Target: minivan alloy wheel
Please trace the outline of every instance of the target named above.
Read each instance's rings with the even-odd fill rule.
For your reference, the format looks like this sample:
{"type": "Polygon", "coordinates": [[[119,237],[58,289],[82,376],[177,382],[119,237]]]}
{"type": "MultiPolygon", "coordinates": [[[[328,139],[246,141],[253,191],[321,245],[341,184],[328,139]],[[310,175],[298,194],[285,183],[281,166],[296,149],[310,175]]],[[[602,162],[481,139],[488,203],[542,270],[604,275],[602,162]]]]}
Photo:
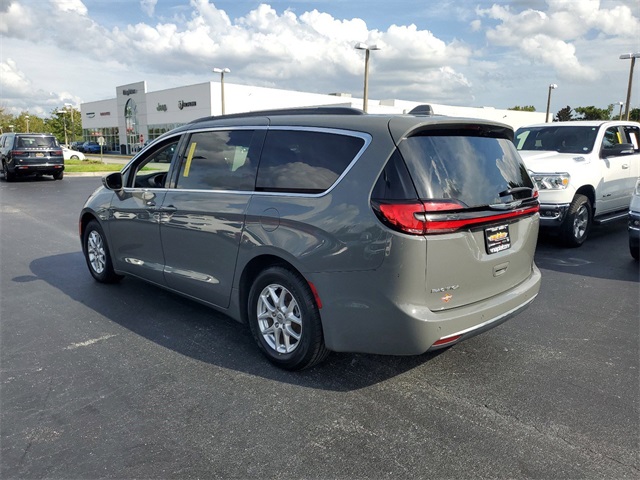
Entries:
{"type": "Polygon", "coordinates": [[[248,296],[247,320],[253,336],[259,348],[272,363],[289,370],[298,370],[310,367],[325,359],[329,353],[324,343],[320,313],[310,286],[302,275],[292,269],[280,265],[269,267],[260,272],[253,281],[248,296]]]}
{"type": "Polygon", "coordinates": [[[291,293],[283,285],[271,284],[264,288],[260,294],[257,306],[257,315],[260,331],[266,343],[278,353],[292,353],[298,346],[302,332],[302,317],[300,309],[296,300],[291,293]]]}
{"type": "Polygon", "coordinates": [[[87,225],[83,234],[83,253],[91,274],[96,280],[102,283],[114,283],[124,278],[120,275],[115,273],[112,263],[106,238],[103,230],[99,223],[95,220],[91,220],[87,225]]]}
{"type": "Polygon", "coordinates": [[[100,274],[104,271],[106,262],[105,255],[105,246],[102,237],[94,230],[89,233],[87,243],[87,253],[90,264],[92,268],[96,273],[100,274]]]}

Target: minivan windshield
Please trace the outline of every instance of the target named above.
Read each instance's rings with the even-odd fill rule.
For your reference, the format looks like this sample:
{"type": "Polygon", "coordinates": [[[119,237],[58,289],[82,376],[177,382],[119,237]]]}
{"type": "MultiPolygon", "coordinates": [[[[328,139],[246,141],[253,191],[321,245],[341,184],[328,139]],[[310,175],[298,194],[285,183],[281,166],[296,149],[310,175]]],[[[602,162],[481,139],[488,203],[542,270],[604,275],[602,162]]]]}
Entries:
{"type": "Polygon", "coordinates": [[[598,127],[588,126],[551,126],[533,127],[524,127],[517,130],[514,141],[518,150],[556,151],[562,153],[567,153],[584,154],[592,151],[598,131],[598,127]]]}
{"type": "Polygon", "coordinates": [[[469,208],[510,202],[515,199],[532,198],[534,186],[512,142],[504,138],[493,138],[474,136],[448,136],[422,135],[408,138],[398,146],[407,164],[419,196],[422,200],[433,199],[454,199],[469,208]]]}

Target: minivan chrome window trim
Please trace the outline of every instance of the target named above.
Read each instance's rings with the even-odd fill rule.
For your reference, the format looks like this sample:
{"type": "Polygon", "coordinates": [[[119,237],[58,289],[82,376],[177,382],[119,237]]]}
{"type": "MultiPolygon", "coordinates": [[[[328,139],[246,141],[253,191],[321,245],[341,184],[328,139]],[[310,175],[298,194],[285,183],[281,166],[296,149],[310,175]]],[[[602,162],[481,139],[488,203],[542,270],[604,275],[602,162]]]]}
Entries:
{"type": "MultiPolygon", "coordinates": [[[[343,171],[329,188],[319,193],[271,192],[267,191],[247,190],[196,189],[188,189],[160,187],[156,188],[150,187],[123,187],[123,191],[160,191],[203,192],[269,196],[286,197],[309,198],[319,198],[329,194],[350,171],[371,143],[372,139],[371,135],[366,133],[341,129],[321,127],[293,126],[260,126],[216,127],[190,130],[160,139],[164,143],[175,137],[179,139],[184,135],[191,136],[198,133],[236,130],[287,131],[305,131],[341,135],[363,139],[364,143],[358,152],[343,171]]],[[[122,171],[123,175],[134,164],[134,160],[141,156],[145,151],[141,151],[122,171]]],[[[173,160],[170,164],[170,170],[174,167],[173,160]]]]}

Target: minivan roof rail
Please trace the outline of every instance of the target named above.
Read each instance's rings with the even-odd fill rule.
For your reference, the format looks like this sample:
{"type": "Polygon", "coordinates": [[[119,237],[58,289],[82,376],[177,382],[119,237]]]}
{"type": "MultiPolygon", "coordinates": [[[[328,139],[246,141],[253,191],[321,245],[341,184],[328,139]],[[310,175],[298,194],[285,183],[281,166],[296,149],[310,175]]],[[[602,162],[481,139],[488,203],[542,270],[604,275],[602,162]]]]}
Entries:
{"type": "Polygon", "coordinates": [[[245,118],[254,117],[274,116],[285,115],[363,115],[366,113],[360,109],[349,107],[342,107],[322,106],[320,107],[307,107],[263,110],[215,116],[204,117],[194,120],[189,123],[198,123],[204,121],[223,119],[245,118]]]}

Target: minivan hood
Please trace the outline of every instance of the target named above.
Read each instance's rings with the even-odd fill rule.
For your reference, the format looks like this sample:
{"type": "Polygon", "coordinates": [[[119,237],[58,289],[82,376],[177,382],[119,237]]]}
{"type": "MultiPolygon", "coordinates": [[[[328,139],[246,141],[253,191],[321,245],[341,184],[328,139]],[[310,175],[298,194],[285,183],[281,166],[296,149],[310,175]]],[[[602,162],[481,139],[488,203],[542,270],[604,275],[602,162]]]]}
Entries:
{"type": "Polygon", "coordinates": [[[590,163],[590,159],[588,155],[573,153],[560,153],[556,151],[526,151],[524,150],[519,152],[528,170],[538,173],[549,172],[558,172],[569,171],[573,169],[576,164],[586,164],[590,163]]]}

